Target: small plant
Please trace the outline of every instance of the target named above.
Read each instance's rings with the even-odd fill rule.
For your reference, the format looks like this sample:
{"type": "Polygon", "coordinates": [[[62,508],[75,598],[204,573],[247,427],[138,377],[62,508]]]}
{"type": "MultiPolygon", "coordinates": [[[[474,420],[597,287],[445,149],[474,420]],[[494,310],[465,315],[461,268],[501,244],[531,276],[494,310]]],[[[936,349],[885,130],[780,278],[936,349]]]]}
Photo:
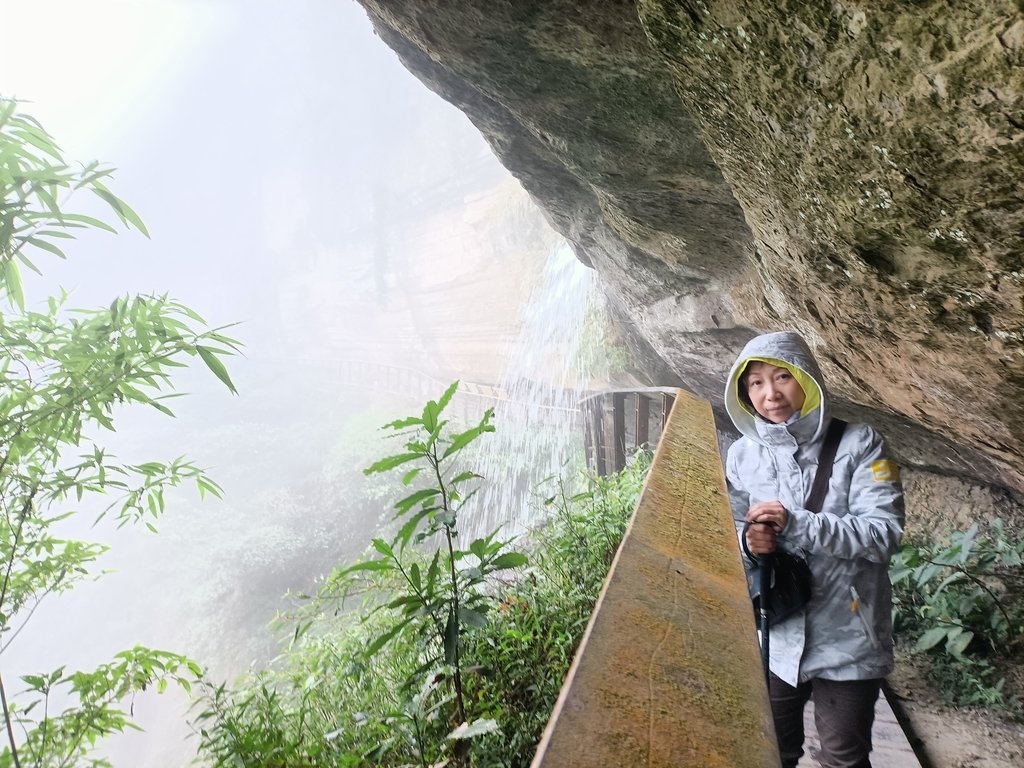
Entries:
{"type": "Polygon", "coordinates": [[[437,402],[429,401],[420,415],[394,421],[384,426],[406,437],[405,451],[382,459],[364,471],[368,475],[389,471],[411,464],[415,466],[404,474],[401,482],[406,487],[423,478],[426,484],[395,503],[396,519],[403,523],[391,543],[375,538],[372,546],[381,557],[363,560],[337,573],[340,580],[362,571],[394,574],[404,587],[404,592],[380,607],[397,613],[397,621],[369,645],[365,654],[371,657],[409,626],[426,637],[424,670],[434,665],[442,665],[417,695],[416,711],[420,711],[439,681],[451,674],[455,727],[448,738],[461,740],[486,731],[493,723],[468,723],[461,641],[464,626],[484,626],[492,597],[480,588],[492,572],[526,565],[526,556],[505,549],[507,543],[496,539],[496,533],[472,541],[466,549],[457,546],[459,513],[476,491],[465,492],[464,485],[480,478],[474,471],[458,471],[456,461],[460,452],[483,434],[495,431],[490,421],[494,411],[488,409],[477,426],[451,436],[445,433],[447,422],[440,417],[458,388],[455,381],[437,402]],[[411,547],[440,536],[441,540],[424,569],[411,557],[411,547]]]}
{"type": "Polygon", "coordinates": [[[897,633],[912,638],[915,652],[928,653],[934,661],[931,675],[945,684],[940,687],[952,703],[1002,705],[1007,703],[1003,694],[1003,679],[997,679],[992,659],[1018,650],[1024,633],[1024,609],[1018,589],[1011,588],[1021,577],[1021,565],[1024,560],[1024,539],[1011,540],[1006,537],[1002,520],[991,521],[987,535],[979,535],[979,526],[975,523],[966,530],[953,533],[945,543],[906,542],[893,559],[890,571],[894,589],[894,626],[897,633]]]}

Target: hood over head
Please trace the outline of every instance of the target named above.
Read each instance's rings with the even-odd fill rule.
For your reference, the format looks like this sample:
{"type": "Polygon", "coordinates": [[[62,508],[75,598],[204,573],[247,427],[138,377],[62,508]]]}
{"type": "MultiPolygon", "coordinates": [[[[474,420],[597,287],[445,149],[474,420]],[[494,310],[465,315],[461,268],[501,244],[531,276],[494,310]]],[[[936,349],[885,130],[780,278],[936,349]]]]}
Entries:
{"type": "Polygon", "coordinates": [[[830,417],[828,397],[818,365],[808,345],[800,335],[794,332],[785,331],[760,335],[750,340],[745,346],[730,371],[725,388],[725,403],[726,409],[735,426],[742,434],[760,442],[757,425],[759,421],[766,423],[742,397],[740,377],[750,362],[762,362],[789,370],[804,391],[805,401],[797,420],[811,419],[815,424],[811,439],[819,437],[825,430],[830,417]]]}

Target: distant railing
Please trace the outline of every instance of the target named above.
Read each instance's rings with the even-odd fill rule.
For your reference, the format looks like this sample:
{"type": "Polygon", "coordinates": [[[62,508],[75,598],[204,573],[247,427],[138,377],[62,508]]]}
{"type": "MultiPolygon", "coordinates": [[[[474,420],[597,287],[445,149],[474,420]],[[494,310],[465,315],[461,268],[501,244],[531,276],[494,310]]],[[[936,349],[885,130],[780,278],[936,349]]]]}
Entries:
{"type": "Polygon", "coordinates": [[[622,470],[626,465],[627,457],[640,448],[653,449],[659,441],[675,399],[675,388],[643,388],[627,390],[608,390],[591,395],[581,400],[580,406],[584,414],[585,446],[589,468],[602,476],[622,470]]]}
{"type": "MultiPolygon", "coordinates": [[[[465,417],[469,417],[473,399],[531,408],[539,416],[545,412],[578,413],[583,417],[585,446],[588,467],[602,476],[624,469],[628,457],[640,448],[654,449],[659,441],[675,398],[675,389],[658,387],[600,391],[586,396],[566,406],[536,404],[515,396],[503,387],[478,382],[460,381],[457,397],[465,417]]],[[[443,381],[415,368],[364,360],[323,358],[306,361],[330,372],[328,378],[333,385],[371,390],[380,393],[408,396],[419,401],[438,397],[451,382],[443,381]]]]}

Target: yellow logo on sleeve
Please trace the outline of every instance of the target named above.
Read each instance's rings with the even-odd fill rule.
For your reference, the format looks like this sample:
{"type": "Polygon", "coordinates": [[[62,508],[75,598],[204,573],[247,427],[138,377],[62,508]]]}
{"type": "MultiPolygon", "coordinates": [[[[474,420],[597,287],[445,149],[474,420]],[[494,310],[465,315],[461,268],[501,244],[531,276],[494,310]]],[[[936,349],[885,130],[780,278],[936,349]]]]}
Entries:
{"type": "Polygon", "coordinates": [[[879,482],[898,482],[900,478],[900,474],[898,466],[892,461],[888,460],[877,460],[871,463],[871,470],[874,481],[879,482]]]}

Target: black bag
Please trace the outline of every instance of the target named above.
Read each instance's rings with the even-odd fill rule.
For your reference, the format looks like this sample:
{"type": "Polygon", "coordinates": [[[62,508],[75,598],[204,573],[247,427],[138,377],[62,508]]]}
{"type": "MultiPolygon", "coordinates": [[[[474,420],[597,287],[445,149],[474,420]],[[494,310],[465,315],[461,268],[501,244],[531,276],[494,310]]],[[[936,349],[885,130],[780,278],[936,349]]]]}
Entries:
{"type": "MultiPolygon", "coordinates": [[[[778,549],[771,555],[759,558],[748,551],[745,533],[751,524],[747,522],[744,526],[740,539],[744,553],[758,566],[746,573],[755,615],[760,619],[766,618],[768,626],[773,626],[799,611],[810,601],[812,590],[811,572],[808,563],[799,555],[778,549]],[[762,590],[761,566],[767,566],[771,569],[766,589],[762,590]],[[765,616],[761,615],[762,591],[766,591],[765,616]]],[[[832,419],[823,444],[814,481],[805,507],[815,513],[819,512],[826,493],[837,448],[847,423],[838,419],[832,419]]]]}

